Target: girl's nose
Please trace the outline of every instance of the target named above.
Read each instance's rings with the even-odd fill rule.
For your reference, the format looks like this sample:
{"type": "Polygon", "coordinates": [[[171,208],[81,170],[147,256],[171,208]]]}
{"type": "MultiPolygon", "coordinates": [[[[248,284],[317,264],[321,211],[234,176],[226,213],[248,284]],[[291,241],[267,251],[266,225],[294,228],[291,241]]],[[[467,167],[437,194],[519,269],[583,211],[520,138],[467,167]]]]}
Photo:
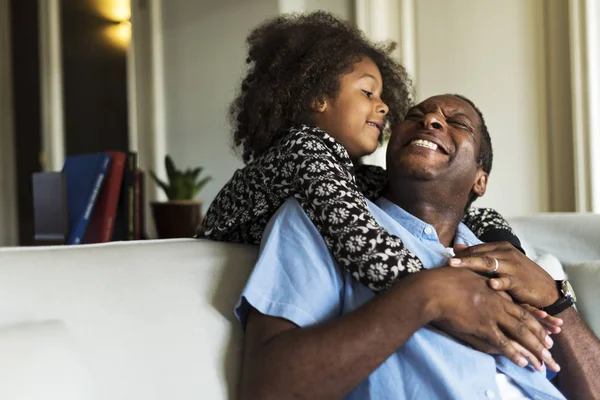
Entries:
{"type": "Polygon", "coordinates": [[[382,101],[381,100],[377,106],[377,113],[379,113],[383,115],[386,115],[389,111],[389,107],[382,101]]]}

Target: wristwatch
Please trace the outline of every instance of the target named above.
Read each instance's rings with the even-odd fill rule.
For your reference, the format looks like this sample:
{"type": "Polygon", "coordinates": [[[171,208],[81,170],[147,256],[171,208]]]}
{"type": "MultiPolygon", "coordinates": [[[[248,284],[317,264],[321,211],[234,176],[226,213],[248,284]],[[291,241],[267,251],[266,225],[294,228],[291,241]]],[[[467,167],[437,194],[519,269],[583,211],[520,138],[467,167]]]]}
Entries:
{"type": "Polygon", "coordinates": [[[549,315],[554,316],[565,310],[570,307],[576,303],[576,297],[573,288],[567,280],[556,281],[559,297],[557,301],[550,305],[541,309],[543,311],[547,312],[549,315]]]}

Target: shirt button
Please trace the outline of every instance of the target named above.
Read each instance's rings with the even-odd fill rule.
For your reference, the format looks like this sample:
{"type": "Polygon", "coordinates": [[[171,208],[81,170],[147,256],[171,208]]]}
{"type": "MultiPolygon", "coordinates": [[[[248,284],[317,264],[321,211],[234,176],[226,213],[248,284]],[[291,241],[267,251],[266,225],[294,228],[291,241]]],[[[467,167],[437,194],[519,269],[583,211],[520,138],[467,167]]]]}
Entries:
{"type": "Polygon", "coordinates": [[[485,396],[490,399],[494,399],[495,397],[495,392],[491,390],[486,390],[485,392],[485,396]]]}
{"type": "Polygon", "coordinates": [[[432,234],[433,230],[434,229],[429,226],[427,226],[424,230],[425,233],[429,235],[430,234],[432,234]]]}

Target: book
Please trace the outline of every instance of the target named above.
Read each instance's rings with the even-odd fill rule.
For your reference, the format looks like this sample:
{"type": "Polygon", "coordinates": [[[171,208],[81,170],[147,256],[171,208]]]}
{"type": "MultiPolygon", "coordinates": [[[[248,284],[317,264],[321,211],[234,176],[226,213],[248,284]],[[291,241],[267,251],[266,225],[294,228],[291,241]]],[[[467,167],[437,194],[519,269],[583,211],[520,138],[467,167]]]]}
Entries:
{"type": "Polygon", "coordinates": [[[81,243],[87,227],[94,207],[103,184],[109,167],[111,163],[111,157],[106,153],[95,153],[68,157],[65,161],[63,168],[66,178],[67,202],[69,234],[68,235],[67,244],[77,244],[81,243]]]}
{"type": "Polygon", "coordinates": [[[112,240],[117,241],[130,240],[134,240],[135,236],[135,178],[137,166],[137,153],[128,151],[124,169],[118,208],[115,223],[112,240]]]}
{"type": "Polygon", "coordinates": [[[65,244],[67,240],[68,230],[67,205],[66,192],[66,181],[64,172],[39,172],[32,175],[33,193],[34,221],[34,244],[39,245],[56,245],[65,244]]]}
{"type": "Polygon", "coordinates": [[[112,162],[108,171],[106,179],[91,217],[83,242],[88,244],[91,243],[102,243],[111,241],[113,233],[118,204],[126,158],[125,152],[107,152],[112,158],[112,162]]]}
{"type": "Polygon", "coordinates": [[[138,167],[136,170],[135,181],[135,208],[136,212],[135,214],[134,235],[134,239],[138,240],[142,239],[142,229],[143,207],[142,198],[143,184],[142,180],[143,178],[143,174],[138,167]]]}
{"type": "Polygon", "coordinates": [[[145,200],[145,173],[138,168],[136,172],[136,219],[135,240],[143,240],[148,239],[146,231],[145,209],[146,205],[145,200]]]}

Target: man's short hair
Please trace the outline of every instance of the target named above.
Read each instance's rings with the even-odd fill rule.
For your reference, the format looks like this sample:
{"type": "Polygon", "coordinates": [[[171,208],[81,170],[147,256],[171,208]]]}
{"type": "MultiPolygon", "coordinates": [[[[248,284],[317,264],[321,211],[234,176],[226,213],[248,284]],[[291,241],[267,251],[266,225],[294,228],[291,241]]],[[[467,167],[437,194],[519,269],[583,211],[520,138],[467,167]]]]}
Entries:
{"type": "MultiPolygon", "coordinates": [[[[468,103],[476,112],[479,117],[480,121],[479,129],[481,138],[480,143],[480,148],[477,160],[478,165],[483,167],[483,170],[489,175],[492,169],[493,157],[493,151],[491,139],[485,120],[481,111],[471,100],[460,94],[454,94],[450,95],[461,99],[468,103]]],[[[466,208],[468,209],[473,202],[477,197],[473,192],[470,195],[469,201],[466,208]]]]}

